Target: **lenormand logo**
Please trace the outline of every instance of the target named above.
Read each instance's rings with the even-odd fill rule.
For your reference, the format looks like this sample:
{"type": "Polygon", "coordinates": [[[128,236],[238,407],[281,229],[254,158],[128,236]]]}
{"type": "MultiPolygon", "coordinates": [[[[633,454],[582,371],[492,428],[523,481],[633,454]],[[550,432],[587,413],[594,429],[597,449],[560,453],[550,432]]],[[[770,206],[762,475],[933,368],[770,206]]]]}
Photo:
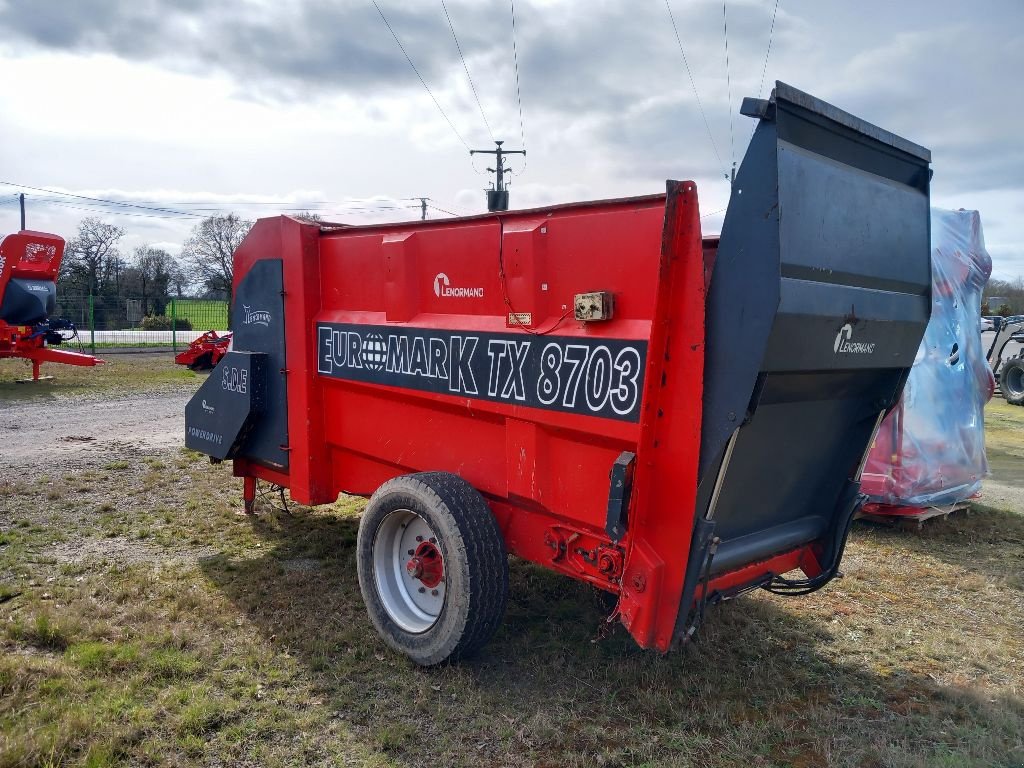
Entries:
{"type": "Polygon", "coordinates": [[[244,316],[243,323],[247,325],[257,324],[255,325],[269,326],[272,318],[270,312],[266,310],[253,310],[247,305],[243,305],[244,316]]]}
{"type": "Polygon", "coordinates": [[[212,413],[216,412],[214,406],[208,405],[206,400],[204,398],[201,402],[201,405],[205,412],[212,413]]]}
{"type": "Polygon", "coordinates": [[[847,323],[841,327],[835,338],[834,349],[835,354],[843,353],[850,354],[871,354],[874,352],[875,342],[857,342],[851,341],[853,332],[853,328],[851,324],[847,323]]]}
{"type": "Polygon", "coordinates": [[[444,297],[459,298],[484,298],[484,289],[481,287],[472,288],[462,287],[452,287],[448,276],[444,273],[438,273],[435,277],[433,283],[433,287],[435,295],[440,298],[444,297]]]}

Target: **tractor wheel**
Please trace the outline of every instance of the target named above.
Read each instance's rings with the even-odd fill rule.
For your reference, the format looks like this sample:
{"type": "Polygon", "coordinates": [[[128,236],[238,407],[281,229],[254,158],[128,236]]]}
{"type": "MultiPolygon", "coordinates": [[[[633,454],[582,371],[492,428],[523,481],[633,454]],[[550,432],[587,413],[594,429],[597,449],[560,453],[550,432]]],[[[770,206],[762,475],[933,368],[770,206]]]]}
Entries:
{"type": "Polygon", "coordinates": [[[385,483],[372,496],[360,523],[357,545],[358,579],[370,620],[388,645],[424,667],[467,657],[485,644],[496,633],[507,605],[509,570],[502,533],[484,498],[471,486],[455,474],[435,472],[400,476],[385,483]]]}
{"type": "Polygon", "coordinates": [[[1009,359],[1004,365],[1000,373],[1000,388],[1008,404],[1024,406],[1024,357],[1019,357],[1009,359]]]}

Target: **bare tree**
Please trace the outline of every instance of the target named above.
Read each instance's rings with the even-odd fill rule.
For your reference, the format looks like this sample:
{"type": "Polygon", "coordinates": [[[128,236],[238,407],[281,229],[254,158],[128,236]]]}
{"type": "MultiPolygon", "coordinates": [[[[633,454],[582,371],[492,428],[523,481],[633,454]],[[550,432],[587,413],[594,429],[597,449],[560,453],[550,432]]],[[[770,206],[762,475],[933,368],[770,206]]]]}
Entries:
{"type": "Polygon", "coordinates": [[[117,280],[123,265],[117,245],[125,233],[122,228],[106,223],[95,217],[87,217],[80,222],[77,235],[67,244],[66,248],[61,277],[68,281],[78,283],[79,287],[93,294],[103,291],[111,277],[117,280]]]}
{"type": "Polygon", "coordinates": [[[167,251],[147,245],[136,247],[133,259],[139,282],[145,312],[149,312],[152,304],[152,311],[158,315],[164,314],[165,302],[175,270],[179,268],[176,261],[167,251]]]}
{"type": "Polygon", "coordinates": [[[313,224],[319,224],[323,222],[323,218],[320,214],[306,210],[295,215],[293,218],[313,224]]]}
{"type": "Polygon", "coordinates": [[[190,283],[190,279],[188,273],[179,260],[175,260],[172,266],[169,284],[169,288],[177,298],[183,297],[187,291],[190,283]]]}
{"type": "Polygon", "coordinates": [[[191,269],[194,280],[204,286],[208,292],[222,292],[230,297],[233,274],[233,254],[252,226],[252,222],[243,220],[234,213],[223,216],[213,216],[205,219],[196,226],[183,246],[182,255],[191,269]]]}

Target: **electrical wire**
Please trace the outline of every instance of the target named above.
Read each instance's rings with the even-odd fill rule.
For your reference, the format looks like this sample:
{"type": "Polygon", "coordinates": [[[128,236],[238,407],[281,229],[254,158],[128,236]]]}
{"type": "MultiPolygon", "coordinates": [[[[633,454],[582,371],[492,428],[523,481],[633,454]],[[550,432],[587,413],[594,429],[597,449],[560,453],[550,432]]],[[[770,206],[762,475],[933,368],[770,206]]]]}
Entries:
{"type": "Polygon", "coordinates": [[[40,204],[46,206],[55,206],[95,214],[103,214],[128,217],[172,220],[193,219],[201,219],[205,217],[200,214],[192,214],[181,212],[174,215],[169,215],[136,213],[127,211],[106,209],[56,201],[40,202],[40,204]]]}
{"type": "Polygon", "coordinates": [[[451,19],[446,7],[445,0],[441,0],[441,4],[454,40],[474,97],[484,123],[492,141],[494,141],[494,135],[492,131],[479,98],[475,84],[471,76],[451,19]]]}
{"type": "MultiPolygon", "coordinates": [[[[760,100],[763,91],[768,62],[772,46],[773,36],[777,13],[779,5],[779,0],[775,0],[775,2],[770,29],[768,44],[764,61],[762,71],[758,92],[758,97],[760,100]]],[[[760,121],[755,120],[751,132],[752,138],[756,128],[760,121]]]]}
{"type": "Polygon", "coordinates": [[[779,0],[776,0],[774,7],[770,29],[768,44],[763,66],[761,78],[758,91],[758,98],[760,98],[763,91],[765,77],[769,58],[772,46],[773,35],[777,12],[779,4],[779,0]]]}
{"type": "Polygon", "coordinates": [[[730,141],[730,153],[731,165],[734,174],[735,164],[735,147],[734,130],[733,107],[731,96],[731,79],[728,38],[728,30],[726,0],[723,0],[723,30],[725,62],[727,81],[727,101],[729,113],[730,141]]]}
{"type": "Polygon", "coordinates": [[[728,178],[728,174],[725,173],[725,169],[702,104],[696,84],[689,66],[669,0],[665,0],[665,4],[683,62],[694,92],[698,106],[702,116],[708,135],[713,147],[715,155],[724,177],[728,178]]]}
{"type": "Polygon", "coordinates": [[[525,137],[525,130],[522,106],[520,82],[518,62],[517,42],[514,0],[510,0],[513,50],[516,87],[516,93],[520,126],[521,138],[521,145],[524,152],[524,164],[520,173],[526,172],[527,162],[525,151],[527,147],[525,137]]]}
{"type": "MultiPolygon", "coordinates": [[[[126,204],[122,202],[69,194],[70,197],[83,200],[79,203],[58,198],[32,197],[32,203],[44,206],[56,206],[88,213],[109,215],[172,220],[179,219],[202,219],[208,217],[199,211],[213,213],[226,210],[244,210],[248,205],[240,204],[232,207],[196,209],[189,211],[175,211],[171,214],[157,214],[139,213],[120,210],[112,210],[105,206],[126,204]]],[[[385,205],[383,200],[380,206],[356,205],[337,211],[312,206],[278,207],[279,212],[296,212],[311,211],[333,215],[342,215],[354,213],[375,213],[385,211],[397,211],[420,207],[416,205],[385,205]]],[[[415,198],[400,198],[395,201],[411,200],[415,198]]],[[[168,209],[146,208],[146,210],[174,210],[168,209]]],[[[371,202],[370,198],[358,202],[371,202]]]]}
{"type": "Polygon", "coordinates": [[[426,207],[431,208],[455,217],[458,217],[462,214],[459,214],[443,208],[432,203],[428,203],[426,207]]]}
{"type": "Polygon", "coordinates": [[[402,43],[379,6],[376,0],[372,0],[374,6],[383,21],[399,47],[403,55],[437,108],[459,140],[467,150],[471,149],[444,110],[418,70],[404,47],[402,43]]]}
{"type": "Polygon", "coordinates": [[[704,214],[700,216],[701,219],[716,215],[725,212],[728,208],[724,208],[708,213],[704,214]]]}
{"type": "Polygon", "coordinates": [[[0,184],[21,189],[25,189],[57,196],[60,197],[69,197],[78,199],[146,210],[180,215],[184,212],[169,208],[155,207],[126,202],[93,197],[71,193],[57,191],[55,190],[18,184],[12,182],[0,180],[0,184]]]}

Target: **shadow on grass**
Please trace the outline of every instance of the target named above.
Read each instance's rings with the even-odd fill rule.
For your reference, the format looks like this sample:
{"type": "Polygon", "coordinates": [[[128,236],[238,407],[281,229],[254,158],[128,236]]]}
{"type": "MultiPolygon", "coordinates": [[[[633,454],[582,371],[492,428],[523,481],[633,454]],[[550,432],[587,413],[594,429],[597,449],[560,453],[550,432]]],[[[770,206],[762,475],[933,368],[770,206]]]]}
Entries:
{"type": "Polygon", "coordinates": [[[392,762],[403,765],[737,765],[792,766],[1009,765],[1024,758],[1024,702],[1014,697],[982,698],[965,689],[939,685],[925,676],[899,672],[885,676],[837,659],[831,632],[823,622],[796,616],[771,597],[748,597],[712,610],[698,644],[664,657],[638,649],[621,627],[603,641],[594,641],[603,617],[600,600],[592,588],[513,559],[509,610],[496,638],[472,661],[430,670],[419,669],[388,650],[371,629],[360,598],[355,565],[356,518],[300,511],[293,516],[270,513],[253,518],[254,529],[272,545],[266,555],[253,559],[210,558],[203,562],[204,573],[282,651],[299,658],[334,713],[355,735],[392,762]]]}
{"type": "Polygon", "coordinates": [[[937,558],[948,564],[973,572],[998,584],[1024,591],[1024,515],[976,503],[967,511],[959,511],[944,517],[925,520],[920,529],[893,527],[883,524],[860,521],[855,529],[857,533],[883,540],[908,552],[937,558]]]}

